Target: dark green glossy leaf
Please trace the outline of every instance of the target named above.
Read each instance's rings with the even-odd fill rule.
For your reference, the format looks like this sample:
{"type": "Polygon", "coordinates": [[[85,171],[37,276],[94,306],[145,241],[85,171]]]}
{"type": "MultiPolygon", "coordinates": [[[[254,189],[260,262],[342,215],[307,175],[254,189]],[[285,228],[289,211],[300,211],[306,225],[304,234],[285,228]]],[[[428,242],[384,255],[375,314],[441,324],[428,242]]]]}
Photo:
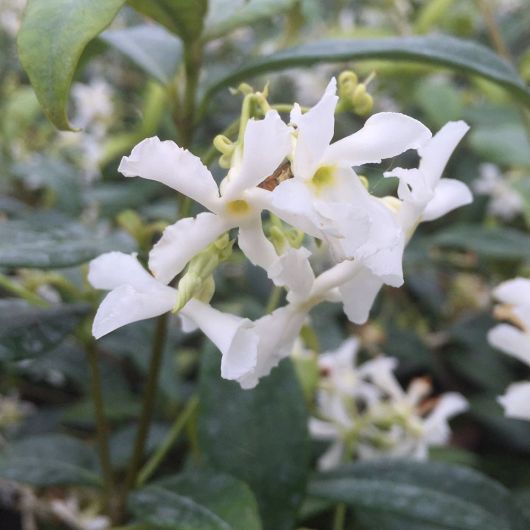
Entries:
{"type": "MultiPolygon", "coordinates": [[[[137,423],[133,423],[121,429],[113,434],[110,440],[110,447],[111,459],[113,466],[117,469],[125,469],[129,462],[133,451],[135,439],[137,432],[137,423]]],[[[145,452],[146,456],[152,453],[163,441],[169,430],[166,424],[154,423],[150,426],[149,435],[146,443],[145,452]]]]}
{"type": "Polygon", "coordinates": [[[385,59],[399,61],[418,62],[446,67],[471,74],[484,77],[499,84],[530,105],[530,91],[511,65],[487,48],[476,43],[452,37],[440,35],[421,37],[394,37],[378,39],[329,40],[309,43],[252,60],[220,79],[207,89],[204,100],[205,102],[220,89],[234,85],[255,75],[296,67],[305,67],[320,63],[385,59]]]}
{"type": "Polygon", "coordinates": [[[471,147],[486,160],[502,165],[513,166],[521,166],[530,167],[530,142],[524,125],[518,122],[506,124],[495,124],[495,126],[487,126],[472,128],[469,140],[471,147]]]}
{"type": "Polygon", "coordinates": [[[211,40],[222,36],[242,26],[249,26],[261,20],[267,19],[286,11],[296,4],[296,0],[245,0],[244,2],[231,0],[210,0],[208,14],[205,25],[204,40],[211,40]]]}
{"type": "Polygon", "coordinates": [[[290,361],[284,361],[267,377],[262,379],[256,388],[251,390],[242,390],[237,383],[221,379],[218,354],[208,350],[204,352],[200,388],[199,441],[209,463],[214,467],[232,475],[249,484],[256,496],[265,530],[290,530],[293,526],[295,514],[304,492],[307,475],[308,458],[307,417],[303,396],[290,361]]]}
{"type": "Polygon", "coordinates": [[[502,485],[471,469],[438,462],[379,461],[375,462],[362,462],[346,466],[339,470],[318,476],[310,485],[310,494],[320,498],[346,503],[368,514],[374,512],[375,516],[385,516],[389,530],[408,527],[402,525],[409,521],[409,528],[484,530],[525,530],[527,523],[508,491],[502,485]],[[394,519],[402,526],[391,524],[394,519]]]}
{"type": "Polygon", "coordinates": [[[138,11],[150,17],[181,37],[184,42],[191,42],[197,40],[200,36],[202,32],[204,20],[208,7],[208,0],[128,0],[128,3],[138,11]]]}
{"type": "Polygon", "coordinates": [[[44,354],[62,342],[65,337],[74,330],[89,309],[86,305],[78,304],[67,305],[65,304],[52,306],[47,308],[37,307],[19,299],[1,299],[0,304],[0,360],[22,359],[34,357],[44,354]]]}
{"type": "Polygon", "coordinates": [[[460,224],[436,233],[431,242],[437,246],[453,248],[460,250],[475,252],[483,257],[499,260],[517,260],[530,258],[530,236],[518,230],[509,228],[486,228],[481,225],[465,224],[460,224]]]}
{"type": "Polygon", "coordinates": [[[130,504],[131,510],[140,522],[146,522],[156,526],[176,530],[262,530],[256,501],[248,486],[230,476],[212,471],[192,471],[167,478],[135,494],[130,504]]]}
{"type": "Polygon", "coordinates": [[[182,48],[181,43],[177,38],[160,26],[146,24],[118,30],[107,30],[99,37],[105,42],[120,51],[148,74],[164,84],[168,84],[175,76],[182,57],[182,48]]]}
{"type": "Polygon", "coordinates": [[[92,0],[88,2],[84,0],[29,0],[21,28],[18,35],[18,47],[20,60],[29,77],[34,89],[46,115],[59,129],[71,130],[67,115],[67,105],[70,86],[80,57],[87,44],[109,25],[126,0],[92,0]]]}
{"type": "Polygon", "coordinates": [[[0,457],[0,477],[37,486],[87,485],[96,487],[100,482],[96,455],[95,451],[79,440],[64,435],[54,434],[52,435],[34,436],[13,444],[0,457]]]}
{"type": "Polygon", "coordinates": [[[134,493],[129,503],[132,512],[138,521],[160,528],[175,530],[261,530],[256,501],[248,486],[230,476],[213,472],[195,471],[169,478],[134,493]]]}
{"type": "Polygon", "coordinates": [[[5,267],[59,268],[72,266],[84,263],[104,252],[113,250],[133,251],[135,246],[131,239],[123,234],[110,237],[98,237],[94,230],[68,219],[61,219],[53,220],[49,224],[39,223],[37,218],[31,218],[27,220],[0,221],[0,266],[5,267]]]}

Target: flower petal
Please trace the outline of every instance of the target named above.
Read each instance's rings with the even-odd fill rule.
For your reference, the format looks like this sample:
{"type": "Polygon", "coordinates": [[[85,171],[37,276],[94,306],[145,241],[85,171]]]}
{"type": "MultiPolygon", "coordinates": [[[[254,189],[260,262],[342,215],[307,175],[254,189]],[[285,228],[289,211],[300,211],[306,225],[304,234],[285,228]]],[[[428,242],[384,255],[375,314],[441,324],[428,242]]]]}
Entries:
{"type": "Polygon", "coordinates": [[[204,166],[199,158],[171,141],[160,141],[158,137],[152,137],[144,140],[134,147],[129,157],[122,158],[118,171],[127,177],[139,176],[143,178],[160,182],[174,189],[200,203],[209,209],[215,211],[219,200],[219,193],[218,188],[209,170],[204,166]]]}
{"type": "Polygon", "coordinates": [[[135,254],[130,255],[120,252],[110,252],[101,255],[90,262],[88,276],[88,281],[94,288],[99,289],[111,290],[126,284],[130,285],[136,288],[147,288],[158,283],[142,266],[137,259],[135,254]]]}
{"type": "Polygon", "coordinates": [[[467,185],[460,181],[455,179],[443,178],[438,183],[435,189],[433,198],[429,201],[424,210],[422,217],[422,221],[429,221],[434,220],[457,208],[470,203],[474,200],[471,192],[467,185]]]}
{"type": "Polygon", "coordinates": [[[333,423],[312,417],[309,420],[309,431],[312,438],[318,440],[333,440],[339,437],[339,433],[337,427],[333,423]]]}
{"type": "Polygon", "coordinates": [[[530,279],[519,277],[503,282],[496,287],[493,291],[493,294],[496,299],[506,304],[519,305],[530,305],[530,279]]]}
{"type": "Polygon", "coordinates": [[[530,366],[530,335],[525,333],[513,326],[506,324],[499,324],[488,332],[488,340],[491,345],[505,353],[510,355],[516,358],[530,366]]]}
{"type": "Polygon", "coordinates": [[[313,198],[307,186],[301,181],[294,179],[290,179],[283,182],[272,191],[272,200],[269,206],[270,210],[287,223],[314,237],[322,237],[322,233],[326,228],[324,221],[314,208],[313,202],[313,198]]]}
{"type": "Polygon", "coordinates": [[[260,215],[256,215],[243,224],[239,226],[238,241],[238,246],[248,259],[255,265],[263,268],[267,270],[277,258],[277,255],[273,245],[266,237],[263,231],[261,217],[260,215]]]}
{"type": "Polygon", "coordinates": [[[507,389],[506,393],[498,398],[499,403],[504,407],[505,416],[526,420],[530,420],[530,382],[512,383],[507,389]]]}
{"type": "Polygon", "coordinates": [[[369,269],[362,266],[355,277],[339,287],[343,302],[344,310],[349,320],[357,324],[363,324],[368,320],[369,313],[377,295],[383,284],[383,281],[372,273],[369,269]]]}
{"type": "Polygon", "coordinates": [[[418,150],[421,159],[419,168],[426,176],[429,180],[433,189],[440,178],[449,158],[460,141],[469,129],[469,125],[462,121],[450,122],[443,126],[429,142],[418,150]]]}
{"type": "Polygon", "coordinates": [[[291,113],[291,120],[297,127],[298,135],[293,160],[292,168],[294,176],[305,180],[312,178],[322,159],[324,154],[332,139],[334,132],[334,113],[338,98],[336,94],[336,80],[332,78],[319,102],[306,113],[295,112],[291,113]]]}
{"type": "Polygon", "coordinates": [[[244,135],[243,152],[241,166],[234,168],[235,172],[231,171],[222,187],[222,194],[224,199],[230,200],[238,196],[245,190],[256,186],[275,171],[291,149],[291,129],[281,119],[277,111],[269,111],[263,120],[249,120],[244,135]]]}
{"type": "Polygon", "coordinates": [[[301,328],[306,318],[306,314],[293,306],[288,305],[277,309],[272,313],[255,321],[253,329],[259,338],[256,368],[243,377],[237,380],[243,389],[248,389],[255,387],[261,378],[269,374],[272,369],[279,364],[281,360],[290,355],[301,328]]]}
{"type": "Polygon", "coordinates": [[[431,137],[431,133],[421,122],[403,114],[390,112],[376,114],[370,117],[359,131],[332,144],[324,156],[324,163],[346,166],[358,166],[368,163],[377,163],[384,159],[396,156],[410,149],[417,149],[424,145],[431,137]]]}
{"type": "Polygon", "coordinates": [[[311,290],[315,277],[308,259],[311,254],[304,246],[298,249],[290,247],[275,260],[267,270],[268,276],[277,286],[285,286],[289,291],[287,298],[291,301],[304,298],[311,290]]]}
{"type": "Polygon", "coordinates": [[[424,421],[425,440],[429,445],[434,444],[438,445],[445,444],[448,440],[451,432],[448,423],[449,419],[465,411],[469,408],[468,402],[461,394],[452,392],[441,396],[435,407],[429,415],[424,421]]]}
{"type": "Polygon", "coordinates": [[[233,226],[220,216],[209,212],[199,213],[195,218],[184,218],[169,226],[165,229],[160,239],[151,250],[149,256],[149,267],[153,274],[158,280],[167,284],[180,272],[192,258],[226,231],[233,226]]]}
{"type": "Polygon", "coordinates": [[[236,379],[252,371],[256,365],[258,337],[253,331],[253,323],[249,320],[230,314],[222,312],[200,301],[193,299],[181,311],[186,318],[194,322],[202,331],[217,347],[222,352],[221,373],[222,377],[229,379],[236,379]]]}
{"type": "Polygon", "coordinates": [[[338,467],[341,463],[344,457],[345,449],[345,443],[341,440],[335,440],[330,446],[318,460],[317,465],[319,471],[328,471],[338,467]]]}
{"type": "Polygon", "coordinates": [[[127,324],[161,315],[171,310],[176,301],[177,291],[169,287],[159,284],[158,288],[145,291],[137,289],[131,285],[121,285],[109,293],[101,303],[94,319],[92,330],[93,335],[97,339],[127,324]]]}

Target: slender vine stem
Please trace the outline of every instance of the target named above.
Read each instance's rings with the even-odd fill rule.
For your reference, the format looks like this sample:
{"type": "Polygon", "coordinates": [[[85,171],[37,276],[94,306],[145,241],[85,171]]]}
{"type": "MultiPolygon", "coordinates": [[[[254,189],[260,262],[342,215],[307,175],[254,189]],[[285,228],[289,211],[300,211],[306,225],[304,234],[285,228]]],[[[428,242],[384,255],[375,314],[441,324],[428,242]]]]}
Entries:
{"type": "Polygon", "coordinates": [[[155,471],[171,449],[176,441],[182,430],[186,425],[197,408],[199,401],[198,397],[194,396],[188,402],[186,406],[176,419],[168,434],[162,443],[140,471],[135,485],[139,487],[146,483],[155,471]]]}
{"type": "Polygon", "coordinates": [[[512,61],[511,55],[498,24],[496,18],[489,0],[475,0],[482,14],[491,42],[497,53],[509,61],[512,61]]]}
{"type": "Polygon", "coordinates": [[[139,425],[132,456],[125,482],[124,490],[122,494],[123,500],[125,501],[131,488],[134,487],[140,465],[144,455],[145,447],[149,432],[157,390],[158,382],[158,378],[162,361],[167,332],[168,314],[166,313],[158,318],[156,325],[152,354],[144,394],[142,408],[139,425]]]}
{"type": "Polygon", "coordinates": [[[91,338],[86,345],[86,350],[91,374],[90,383],[92,399],[94,405],[95,413],[99,456],[103,477],[103,496],[107,505],[109,505],[112,491],[114,490],[114,484],[110,457],[109,444],[108,440],[109,436],[109,431],[107,419],[104,410],[100,370],[98,360],[98,353],[95,341],[91,338]]]}
{"type": "Polygon", "coordinates": [[[50,305],[47,301],[31,291],[20,285],[12,281],[10,278],[3,274],[0,274],[0,288],[1,288],[35,305],[42,307],[46,307],[50,305]]]}
{"type": "Polygon", "coordinates": [[[333,530],[344,530],[345,521],[347,508],[346,504],[341,503],[336,506],[334,513],[333,524],[333,530]]]}

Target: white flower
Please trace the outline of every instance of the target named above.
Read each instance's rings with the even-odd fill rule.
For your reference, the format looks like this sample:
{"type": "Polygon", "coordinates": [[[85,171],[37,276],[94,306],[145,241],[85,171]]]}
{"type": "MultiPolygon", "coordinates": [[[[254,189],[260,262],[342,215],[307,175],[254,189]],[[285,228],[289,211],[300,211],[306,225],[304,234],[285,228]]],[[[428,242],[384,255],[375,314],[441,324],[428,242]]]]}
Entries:
{"type": "Polygon", "coordinates": [[[402,279],[400,246],[401,230],[390,210],[384,203],[369,194],[352,167],[377,162],[397,155],[409,149],[417,149],[431,137],[428,129],[419,122],[405,115],[394,113],[380,113],[369,118],[361,130],[336,142],[331,143],[334,132],[334,113],[337,100],[335,79],[332,79],[320,101],[304,115],[296,104],[291,114],[291,121],[296,127],[296,141],[291,164],[294,177],[283,182],[273,190],[272,210],[284,220],[311,235],[327,240],[337,261],[354,258],[362,261],[391,285],[401,285],[402,279]],[[386,251],[384,258],[380,255],[382,251],[386,251]]]}
{"type": "Polygon", "coordinates": [[[110,518],[102,515],[98,515],[90,510],[81,510],[79,500],[73,496],[69,496],[64,499],[52,499],[50,502],[50,508],[53,514],[63,522],[72,527],[81,530],[105,530],[111,527],[111,523],[110,518]]]}
{"type": "Polygon", "coordinates": [[[493,164],[481,164],[479,169],[480,173],[480,177],[473,182],[473,187],[477,193],[490,196],[490,200],[487,207],[489,213],[502,219],[508,221],[512,219],[522,212],[524,205],[523,199],[517,191],[510,186],[510,182],[503,177],[498,167],[493,164]]]}
{"type": "Polygon", "coordinates": [[[110,291],[101,303],[94,319],[92,330],[93,335],[97,339],[127,324],[161,315],[171,310],[175,305],[177,298],[177,291],[158,281],[147,272],[138,261],[135,255],[130,255],[119,252],[111,252],[102,255],[90,262],[88,280],[93,287],[110,291]]]}
{"type": "MultiPolygon", "coordinates": [[[[289,354],[307,314],[293,305],[280,308],[254,322],[237,316],[221,312],[202,302],[192,298],[179,313],[182,318],[184,331],[189,331],[196,325],[218,347],[222,354],[221,374],[224,378],[238,381],[243,388],[251,388],[285,357],[289,354]]],[[[157,316],[169,311],[175,306],[178,291],[158,281],[147,272],[134,256],[118,252],[111,252],[100,256],[90,263],[88,280],[96,288],[110,291],[101,303],[94,320],[92,331],[95,338],[99,338],[124,325],[157,316]]]]}
{"type": "MultiPolygon", "coordinates": [[[[398,246],[391,249],[383,249],[380,253],[382,265],[391,259],[385,258],[388,254],[395,255],[400,253],[420,222],[435,220],[456,208],[472,202],[472,195],[468,187],[460,181],[441,177],[449,158],[456,146],[469,128],[464,122],[450,122],[443,127],[430,141],[418,149],[421,159],[418,169],[407,169],[397,168],[385,173],[385,177],[395,176],[400,179],[398,190],[399,202],[394,200],[388,202],[395,208],[395,215],[405,237],[398,246]]],[[[357,273],[348,281],[343,283],[339,288],[343,300],[345,313],[352,322],[363,323],[367,320],[369,312],[378,293],[384,283],[382,274],[372,267],[363,266],[359,268],[357,273]]]]}
{"type": "Polygon", "coordinates": [[[269,192],[256,186],[275,171],[288,153],[291,145],[291,129],[282,122],[277,112],[269,111],[263,120],[248,120],[242,149],[236,149],[234,164],[220,186],[220,192],[210,172],[202,163],[200,159],[171,141],[161,141],[156,137],[144,140],[135,147],[129,157],[124,157],[118,170],[127,177],[137,176],[164,183],[206,207],[210,212],[201,213],[194,218],[185,218],[168,227],[149,255],[149,268],[158,280],[168,283],[181,271],[191,258],[226,231],[239,227],[238,245],[252,263],[268,270],[273,267],[272,277],[281,281],[288,281],[282,273],[282,267],[273,245],[265,236],[262,229],[261,212],[266,205],[269,192]]]}
{"type": "Polygon", "coordinates": [[[266,376],[281,360],[289,355],[306,318],[306,313],[299,311],[292,305],[277,309],[272,313],[255,321],[223,313],[197,300],[191,300],[183,310],[185,330],[190,330],[190,322],[198,327],[222,352],[221,373],[223,378],[238,381],[242,388],[246,389],[255,387],[261,377],[266,376]]]}
{"type": "Polygon", "coordinates": [[[113,88],[102,78],[93,79],[89,84],[75,83],[72,88],[72,95],[76,106],[75,120],[76,126],[83,128],[103,123],[108,123],[111,119],[114,108],[112,100],[113,94],[113,88]]]}
{"type": "Polygon", "coordinates": [[[0,25],[10,37],[15,37],[20,27],[23,11],[26,4],[26,0],[0,0],[0,25]]]}
{"type": "MultiPolygon", "coordinates": [[[[489,331],[488,338],[491,345],[525,363],[530,367],[530,280],[521,277],[501,283],[493,292],[494,297],[504,305],[496,307],[497,315],[515,324],[499,324],[489,331]]],[[[498,399],[505,409],[505,416],[530,420],[530,382],[509,385],[506,394],[498,399]]]]}
{"type": "Polygon", "coordinates": [[[511,384],[507,389],[506,393],[498,398],[499,403],[504,407],[505,415],[509,417],[526,420],[530,420],[530,382],[520,382],[511,384]]]}
{"type": "Polygon", "coordinates": [[[396,360],[388,357],[379,357],[358,366],[353,365],[357,350],[357,342],[350,338],[337,351],[324,354],[319,362],[321,369],[321,380],[317,398],[317,411],[319,418],[310,418],[309,429],[313,438],[332,442],[328,449],[319,460],[319,469],[331,469],[353,454],[362,459],[388,457],[411,457],[421,459],[428,457],[428,446],[446,444],[450,436],[449,419],[467,409],[467,402],[460,394],[448,393],[441,396],[427,414],[424,413],[424,401],[431,391],[431,384],[425,379],[415,379],[405,393],[395,376],[396,360]]]}

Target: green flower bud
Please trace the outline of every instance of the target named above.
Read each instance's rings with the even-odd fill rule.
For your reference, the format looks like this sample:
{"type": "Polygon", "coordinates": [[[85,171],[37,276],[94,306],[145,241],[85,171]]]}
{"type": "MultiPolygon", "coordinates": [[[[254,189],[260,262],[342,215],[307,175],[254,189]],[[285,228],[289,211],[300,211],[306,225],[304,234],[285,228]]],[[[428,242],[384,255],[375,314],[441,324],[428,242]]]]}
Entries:
{"type": "Polygon", "coordinates": [[[355,113],[361,116],[364,116],[370,113],[373,107],[373,99],[367,91],[365,83],[360,83],[355,89],[353,93],[352,99],[353,109],[355,113]]]}
{"type": "Polygon", "coordinates": [[[352,71],[342,71],[338,78],[338,90],[339,98],[350,99],[353,95],[353,93],[358,83],[358,78],[356,74],[352,71]]]}
{"type": "Polygon", "coordinates": [[[177,290],[178,290],[177,300],[172,312],[177,312],[185,306],[190,299],[197,298],[201,300],[211,299],[215,290],[215,285],[213,281],[212,274],[218,265],[230,257],[234,241],[229,239],[228,232],[223,235],[194,257],[188,264],[186,272],[179,281],[177,290]]]}

